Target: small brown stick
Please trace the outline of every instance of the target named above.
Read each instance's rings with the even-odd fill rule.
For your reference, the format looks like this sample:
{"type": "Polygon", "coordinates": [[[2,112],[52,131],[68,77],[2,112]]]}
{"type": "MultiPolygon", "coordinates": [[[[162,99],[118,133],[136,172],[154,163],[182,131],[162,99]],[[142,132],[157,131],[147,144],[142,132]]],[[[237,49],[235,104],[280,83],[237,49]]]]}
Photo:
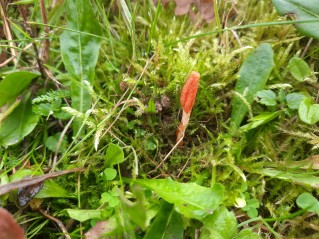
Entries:
{"type": "MultiPolygon", "coordinates": [[[[24,28],[26,32],[31,36],[29,37],[34,37],[31,27],[28,21],[27,12],[27,11],[25,7],[26,6],[18,5],[18,8],[21,15],[23,19],[24,23],[24,28]]],[[[36,57],[37,64],[40,72],[43,79],[45,79],[44,67],[43,66],[42,61],[39,57],[39,52],[36,44],[34,43],[36,42],[32,42],[32,43],[36,57]]]]}
{"type": "Polygon", "coordinates": [[[200,76],[201,75],[197,72],[193,71],[188,78],[182,90],[180,98],[180,102],[183,110],[181,123],[180,124],[176,132],[176,142],[181,142],[177,145],[182,147],[183,142],[183,138],[185,134],[185,131],[187,127],[191,113],[193,106],[195,102],[200,76]]]}
{"type": "Polygon", "coordinates": [[[48,214],[43,210],[42,209],[38,209],[39,212],[44,216],[50,220],[55,222],[59,227],[63,233],[65,237],[65,238],[70,239],[71,239],[71,238],[68,232],[67,231],[67,230],[63,223],[58,219],[48,214]]]}
{"type": "Polygon", "coordinates": [[[17,63],[18,51],[16,50],[16,46],[14,42],[12,41],[13,39],[9,23],[8,22],[6,11],[6,6],[5,1],[0,1],[1,5],[0,12],[3,22],[3,26],[4,32],[6,37],[9,42],[10,49],[13,59],[12,59],[15,65],[17,63]]]}
{"type": "Polygon", "coordinates": [[[39,0],[39,4],[40,6],[42,19],[44,26],[44,31],[46,36],[45,36],[46,38],[43,43],[39,50],[39,57],[44,63],[48,63],[49,59],[50,41],[48,37],[49,35],[49,27],[47,26],[48,22],[47,17],[44,0],[39,0]]]}

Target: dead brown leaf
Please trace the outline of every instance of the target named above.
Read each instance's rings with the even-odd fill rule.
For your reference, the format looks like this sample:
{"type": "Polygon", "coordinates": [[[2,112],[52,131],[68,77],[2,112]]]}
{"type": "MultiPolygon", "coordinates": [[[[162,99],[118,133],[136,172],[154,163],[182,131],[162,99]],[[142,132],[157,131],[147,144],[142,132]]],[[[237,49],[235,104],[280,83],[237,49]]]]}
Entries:
{"type": "MultiPolygon", "coordinates": [[[[215,16],[214,13],[214,5],[213,0],[174,0],[175,4],[176,4],[175,11],[175,15],[177,16],[181,16],[187,14],[188,14],[191,19],[194,20],[198,17],[207,22],[209,22],[213,21],[215,16]],[[193,8],[197,8],[198,12],[198,14],[196,14],[193,10],[193,8]]],[[[164,7],[168,4],[170,0],[161,0],[160,2],[162,3],[164,7]]],[[[158,0],[154,0],[155,4],[157,4],[158,0]]]]}
{"type": "Polygon", "coordinates": [[[107,221],[103,221],[97,222],[95,226],[90,229],[86,234],[85,232],[85,238],[88,239],[102,239],[100,238],[106,239],[110,239],[115,237],[111,236],[113,237],[106,236],[104,235],[108,232],[111,232],[114,228],[114,222],[111,221],[113,220],[109,220],[107,221]]]}

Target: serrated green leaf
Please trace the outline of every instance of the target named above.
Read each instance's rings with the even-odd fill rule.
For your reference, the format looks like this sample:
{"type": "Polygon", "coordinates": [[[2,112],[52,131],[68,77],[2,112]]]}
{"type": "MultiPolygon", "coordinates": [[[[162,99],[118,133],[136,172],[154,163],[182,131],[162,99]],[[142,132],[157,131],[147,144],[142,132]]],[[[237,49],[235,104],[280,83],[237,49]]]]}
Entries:
{"type": "MultiPolygon", "coordinates": [[[[235,91],[244,97],[248,104],[250,104],[253,102],[255,94],[259,91],[263,89],[266,83],[271,71],[273,67],[273,52],[270,44],[264,43],[257,48],[247,56],[238,74],[239,76],[235,89],[235,91]]],[[[237,129],[240,125],[244,117],[248,110],[247,106],[240,97],[235,95],[232,99],[232,110],[230,123],[233,130],[237,129]]]]}
{"type": "Polygon", "coordinates": [[[215,184],[213,188],[203,187],[195,183],[180,183],[172,180],[168,178],[169,179],[138,179],[133,181],[134,183],[150,189],[154,191],[161,197],[168,202],[174,204],[176,211],[189,218],[195,218],[199,220],[210,214],[217,209],[222,200],[224,191],[224,187],[220,184],[215,184]]]}
{"type": "Polygon", "coordinates": [[[30,93],[24,96],[19,106],[14,109],[10,115],[6,117],[6,118],[0,125],[0,146],[6,147],[17,143],[23,139],[26,136],[31,133],[36,126],[39,119],[39,116],[33,113],[31,101],[29,99],[30,93]]]}
{"type": "MultiPolygon", "coordinates": [[[[98,57],[101,43],[101,39],[92,35],[101,35],[101,28],[92,8],[91,1],[87,0],[78,0],[76,1],[66,1],[66,7],[67,29],[61,34],[60,41],[62,58],[66,69],[72,78],[71,89],[72,107],[81,112],[86,112],[91,106],[91,97],[85,83],[87,81],[92,84],[94,77],[94,71],[98,57]]],[[[74,135],[77,134],[82,123],[78,120],[75,120],[73,125],[74,135]]]]}
{"type": "Polygon", "coordinates": [[[276,101],[276,94],[271,90],[260,90],[262,91],[258,91],[256,94],[257,101],[261,104],[268,106],[276,106],[277,102],[276,101]]]}
{"type": "Polygon", "coordinates": [[[289,70],[292,75],[295,79],[299,81],[303,81],[307,78],[311,76],[312,73],[307,63],[300,58],[298,57],[292,57],[289,62],[288,65],[289,70]]]}
{"type": "Polygon", "coordinates": [[[272,0],[273,4],[280,15],[288,15],[292,16],[297,20],[318,20],[318,22],[300,23],[294,25],[302,34],[319,39],[319,5],[317,0],[272,0]]]}
{"type": "MultiPolygon", "coordinates": [[[[236,235],[237,231],[237,222],[234,213],[230,212],[224,207],[222,207],[214,212],[213,215],[208,215],[208,216],[204,218],[203,222],[204,222],[203,230],[206,230],[211,232],[209,238],[215,238],[211,236],[216,234],[215,231],[216,232],[224,239],[231,239],[236,235]],[[213,233],[212,230],[214,231],[213,233]]],[[[205,239],[208,237],[201,237],[199,238],[205,239]]]]}
{"type": "Polygon", "coordinates": [[[295,110],[298,109],[301,102],[305,97],[303,94],[297,93],[291,93],[286,95],[286,100],[288,108],[295,110]]]}
{"type": "Polygon", "coordinates": [[[315,212],[319,217],[319,201],[311,194],[307,192],[305,192],[298,196],[297,200],[296,201],[297,204],[300,208],[305,209],[309,212],[315,212]]]}
{"type": "Polygon", "coordinates": [[[312,104],[312,100],[309,98],[304,98],[301,102],[298,109],[298,112],[300,120],[307,124],[312,125],[318,122],[319,120],[319,104],[312,104]]]}
{"type": "Polygon", "coordinates": [[[181,215],[177,213],[174,209],[174,208],[173,204],[170,204],[163,200],[162,201],[160,207],[160,208],[155,219],[146,232],[144,239],[172,239],[170,238],[182,239],[184,230],[183,225],[183,221],[181,215]]]}
{"type": "Polygon", "coordinates": [[[113,165],[118,164],[124,161],[125,160],[124,155],[124,153],[121,147],[112,143],[110,143],[107,149],[105,156],[105,161],[106,167],[110,167],[110,169],[113,165]]]}

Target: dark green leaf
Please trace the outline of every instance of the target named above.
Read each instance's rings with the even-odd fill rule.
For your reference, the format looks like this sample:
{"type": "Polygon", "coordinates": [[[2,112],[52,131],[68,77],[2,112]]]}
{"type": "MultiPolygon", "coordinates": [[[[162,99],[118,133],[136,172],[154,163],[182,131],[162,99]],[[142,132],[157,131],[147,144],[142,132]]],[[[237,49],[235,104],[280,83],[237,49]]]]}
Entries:
{"type": "Polygon", "coordinates": [[[15,101],[15,100],[22,92],[31,82],[33,79],[39,76],[39,74],[30,72],[22,71],[20,72],[14,72],[10,74],[7,75],[0,83],[0,107],[1,107],[5,104],[10,104],[15,101]]]}
{"type": "Polygon", "coordinates": [[[280,15],[288,15],[292,16],[297,20],[318,20],[318,22],[305,23],[295,24],[296,27],[302,34],[319,39],[319,5],[317,0],[272,0],[273,4],[280,15]]]}
{"type": "MultiPolygon", "coordinates": [[[[311,76],[311,71],[307,63],[300,58],[298,57],[292,57],[289,62],[288,67],[290,71],[290,72],[295,79],[299,81],[302,81],[311,76]]],[[[319,21],[319,18],[318,19],[319,21]]]]}
{"type": "Polygon", "coordinates": [[[30,94],[26,94],[23,98],[19,106],[13,110],[13,112],[3,121],[5,122],[0,123],[0,146],[6,147],[17,143],[23,139],[26,136],[31,133],[37,124],[39,116],[33,113],[31,101],[29,99],[30,94]]]}
{"type": "Polygon", "coordinates": [[[150,189],[154,191],[161,197],[168,202],[174,204],[176,211],[182,214],[187,217],[191,218],[195,218],[201,220],[206,216],[210,214],[217,209],[223,197],[224,187],[220,184],[215,184],[213,188],[203,187],[195,183],[182,183],[176,182],[168,178],[169,179],[138,179],[133,182],[137,184],[150,189]]]}
{"type": "MultiPolygon", "coordinates": [[[[67,23],[67,27],[69,30],[64,31],[60,38],[61,50],[62,57],[65,67],[72,78],[71,89],[72,107],[81,112],[86,112],[91,106],[91,97],[84,81],[86,81],[92,84],[94,77],[94,71],[97,61],[101,42],[100,38],[87,34],[101,35],[101,28],[92,8],[91,1],[87,0],[78,0],[76,1],[66,1],[67,23]]],[[[77,133],[81,125],[80,121],[76,120],[74,123],[74,134],[77,133]]]]}
{"type": "Polygon", "coordinates": [[[286,98],[287,106],[291,109],[295,110],[298,109],[301,102],[305,97],[303,94],[297,93],[289,93],[291,94],[287,94],[286,98]]]}
{"type": "Polygon", "coordinates": [[[319,202],[312,194],[305,192],[306,193],[302,193],[297,199],[296,202],[299,207],[303,209],[305,209],[309,212],[315,212],[319,217],[319,202]]]}
{"type": "Polygon", "coordinates": [[[276,94],[271,90],[261,90],[263,91],[258,91],[256,95],[257,99],[257,101],[261,104],[268,106],[276,106],[277,102],[276,101],[276,94]]]}
{"type": "MultiPolygon", "coordinates": [[[[244,97],[248,104],[250,104],[253,102],[255,94],[259,91],[263,89],[273,67],[273,52],[271,46],[268,44],[264,43],[248,55],[243,64],[238,74],[239,76],[235,89],[235,91],[244,97]]],[[[234,95],[232,102],[231,127],[233,129],[237,129],[240,125],[244,117],[248,110],[247,106],[240,97],[234,95]]]]}
{"type": "Polygon", "coordinates": [[[105,156],[105,161],[106,167],[111,167],[116,164],[118,164],[124,161],[125,160],[124,155],[124,153],[121,147],[112,143],[110,143],[107,149],[105,156]]]}
{"type": "Polygon", "coordinates": [[[301,121],[310,125],[312,125],[318,122],[319,120],[319,104],[312,104],[312,100],[309,98],[304,98],[301,102],[298,109],[298,113],[301,121]]]}
{"type": "Polygon", "coordinates": [[[173,238],[178,239],[183,239],[183,232],[184,230],[183,225],[183,221],[180,214],[179,214],[174,210],[174,206],[173,205],[166,202],[166,201],[162,200],[160,208],[155,219],[151,225],[148,229],[144,237],[144,239],[169,239],[173,238]]]}
{"type": "MultiPolygon", "coordinates": [[[[52,136],[49,136],[46,140],[45,145],[48,149],[54,152],[56,151],[60,138],[61,134],[61,132],[59,132],[52,136]]],[[[65,150],[67,146],[67,142],[65,138],[63,138],[61,142],[59,147],[59,151],[57,151],[61,153],[65,150]]]]}

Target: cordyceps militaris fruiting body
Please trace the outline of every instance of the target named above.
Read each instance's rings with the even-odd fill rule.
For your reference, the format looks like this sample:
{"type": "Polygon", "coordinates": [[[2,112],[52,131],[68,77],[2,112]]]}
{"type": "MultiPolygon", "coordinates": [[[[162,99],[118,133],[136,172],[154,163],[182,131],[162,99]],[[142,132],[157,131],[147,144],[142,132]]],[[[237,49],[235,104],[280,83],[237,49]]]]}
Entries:
{"type": "Polygon", "coordinates": [[[184,138],[186,128],[188,124],[192,109],[195,102],[200,76],[201,75],[197,72],[193,71],[188,78],[183,87],[181,92],[180,101],[183,110],[182,117],[181,121],[176,133],[176,141],[179,146],[183,145],[182,144],[183,136],[184,138]]]}

